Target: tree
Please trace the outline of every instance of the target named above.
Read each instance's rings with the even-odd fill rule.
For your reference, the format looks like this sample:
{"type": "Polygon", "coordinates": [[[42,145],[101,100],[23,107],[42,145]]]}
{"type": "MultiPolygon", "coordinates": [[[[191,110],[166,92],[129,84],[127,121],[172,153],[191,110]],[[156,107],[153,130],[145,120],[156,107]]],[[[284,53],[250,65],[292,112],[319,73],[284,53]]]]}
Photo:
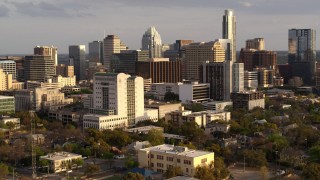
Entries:
{"type": "Polygon", "coordinates": [[[137,165],[139,165],[137,161],[135,161],[130,157],[128,158],[127,158],[125,162],[125,166],[129,169],[134,168],[139,166],[137,165]]]}
{"type": "Polygon", "coordinates": [[[11,122],[7,122],[6,124],[10,130],[10,131],[14,129],[16,127],[15,123],[11,122]]]}
{"type": "Polygon", "coordinates": [[[152,129],[148,132],[147,139],[153,147],[154,146],[159,145],[164,143],[164,139],[163,134],[161,131],[154,129],[152,129]]]}
{"type": "Polygon", "coordinates": [[[195,173],[194,177],[199,179],[202,180],[213,180],[217,179],[215,178],[213,173],[214,171],[214,165],[212,162],[211,164],[204,166],[200,166],[196,167],[195,173]]]}
{"type": "Polygon", "coordinates": [[[140,173],[133,173],[129,172],[129,173],[125,175],[122,179],[125,180],[144,180],[143,174],[142,176],[140,173]]]}
{"type": "Polygon", "coordinates": [[[272,135],[268,137],[268,140],[273,143],[273,149],[279,151],[280,151],[284,148],[288,147],[289,145],[288,141],[287,141],[286,137],[282,136],[278,134],[272,134],[272,135]]]}
{"type": "Polygon", "coordinates": [[[311,147],[308,152],[309,155],[311,160],[319,163],[320,161],[320,145],[316,145],[312,147],[311,147]]]}
{"type": "Polygon", "coordinates": [[[255,167],[259,167],[266,166],[267,164],[266,154],[261,150],[244,150],[243,155],[244,157],[245,155],[246,163],[249,165],[247,166],[255,167]]]}
{"type": "Polygon", "coordinates": [[[121,148],[131,143],[132,141],[132,140],[129,135],[125,132],[119,129],[114,129],[116,130],[107,130],[103,131],[104,137],[104,141],[109,143],[110,145],[115,146],[119,148],[121,148]]]}
{"type": "Polygon", "coordinates": [[[267,167],[266,166],[262,166],[260,169],[261,176],[263,180],[267,180],[268,178],[268,174],[269,172],[267,167]]]}
{"type": "Polygon", "coordinates": [[[98,165],[92,164],[88,164],[85,171],[85,174],[92,174],[97,172],[100,171],[100,167],[98,165]]]}
{"type": "Polygon", "coordinates": [[[166,172],[165,173],[165,177],[168,179],[174,177],[183,175],[183,173],[181,169],[181,167],[174,167],[172,168],[167,168],[166,172]]]}
{"type": "Polygon", "coordinates": [[[195,112],[204,111],[204,108],[202,104],[198,103],[193,103],[191,109],[192,112],[195,112]]]}
{"type": "Polygon", "coordinates": [[[302,176],[304,179],[313,180],[319,180],[320,178],[320,165],[317,163],[310,163],[306,165],[305,166],[303,169],[302,176]]]}
{"type": "Polygon", "coordinates": [[[172,92],[166,92],[164,98],[165,101],[175,102],[179,101],[179,95],[176,94],[172,92]]]}
{"type": "Polygon", "coordinates": [[[6,179],[6,175],[7,176],[9,172],[9,168],[6,164],[0,163],[0,179],[6,179]]]}

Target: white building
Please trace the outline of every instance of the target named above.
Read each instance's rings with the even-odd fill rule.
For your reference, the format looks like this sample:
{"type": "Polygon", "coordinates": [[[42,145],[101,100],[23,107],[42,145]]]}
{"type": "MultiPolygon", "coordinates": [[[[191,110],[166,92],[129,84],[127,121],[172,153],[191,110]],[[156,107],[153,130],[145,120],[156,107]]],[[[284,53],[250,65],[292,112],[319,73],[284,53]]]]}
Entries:
{"type": "Polygon", "coordinates": [[[242,63],[233,63],[233,67],[232,65],[233,71],[232,70],[233,76],[232,74],[233,79],[232,84],[233,82],[232,88],[233,86],[233,92],[240,92],[244,90],[244,64],[242,63]]]}
{"type": "Polygon", "coordinates": [[[14,129],[19,129],[20,127],[20,118],[15,118],[7,116],[0,116],[0,123],[6,124],[10,122],[11,124],[12,122],[15,126],[14,127],[14,129]]]}
{"type": "Polygon", "coordinates": [[[161,57],[162,53],[162,42],[160,34],[158,32],[155,27],[151,26],[153,27],[148,28],[148,29],[144,34],[142,38],[142,46],[141,50],[149,50],[149,57],[152,58],[156,58],[161,57]]]}
{"type": "Polygon", "coordinates": [[[209,102],[206,102],[202,103],[203,106],[205,110],[221,111],[223,111],[224,110],[226,106],[232,106],[232,102],[230,101],[213,101],[209,102]]]}
{"type": "Polygon", "coordinates": [[[76,159],[77,160],[82,160],[82,156],[80,155],[67,152],[53,152],[55,153],[51,153],[45,156],[40,156],[40,159],[48,160],[49,162],[49,167],[51,171],[55,173],[65,171],[70,170],[68,166],[70,165],[72,167],[70,168],[77,167],[76,159]]]}
{"type": "Polygon", "coordinates": [[[8,74],[3,71],[3,69],[0,69],[0,91],[4,91],[12,88],[12,74],[8,74]]]}
{"type": "Polygon", "coordinates": [[[75,86],[76,84],[76,78],[75,76],[67,77],[63,77],[60,75],[58,76],[54,76],[52,80],[53,83],[59,83],[60,85],[60,87],[71,86],[75,86]]]}
{"type": "Polygon", "coordinates": [[[225,9],[225,14],[223,16],[223,29],[222,33],[223,35],[223,39],[228,39],[232,40],[232,61],[236,62],[236,18],[232,9],[227,9],[226,11],[225,9]]]}
{"type": "Polygon", "coordinates": [[[93,127],[101,129],[113,129],[117,125],[121,125],[121,128],[128,126],[132,126],[140,121],[149,120],[158,121],[158,110],[154,109],[150,109],[148,110],[144,109],[144,96],[143,77],[137,77],[122,73],[117,74],[115,73],[96,73],[94,77],[94,91],[92,101],[92,106],[90,111],[92,114],[84,115],[84,128],[93,127]],[[127,121],[124,123],[122,122],[127,121]],[[98,124],[103,123],[105,124],[98,124]]]}
{"type": "Polygon", "coordinates": [[[258,87],[258,72],[256,71],[245,71],[244,74],[244,85],[245,89],[250,90],[256,90],[258,87]]]}

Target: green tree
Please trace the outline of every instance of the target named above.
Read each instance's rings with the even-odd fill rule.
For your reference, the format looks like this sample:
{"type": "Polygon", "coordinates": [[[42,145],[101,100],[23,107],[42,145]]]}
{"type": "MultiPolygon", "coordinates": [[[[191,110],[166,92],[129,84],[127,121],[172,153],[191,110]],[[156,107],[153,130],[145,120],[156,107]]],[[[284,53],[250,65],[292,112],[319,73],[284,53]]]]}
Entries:
{"type": "Polygon", "coordinates": [[[204,108],[202,104],[198,103],[193,103],[191,107],[191,111],[194,112],[204,111],[204,108]]]}
{"type": "Polygon", "coordinates": [[[125,175],[122,179],[123,180],[144,180],[143,174],[142,176],[140,173],[133,173],[129,172],[129,173],[125,175]]]}
{"type": "Polygon", "coordinates": [[[176,94],[172,92],[166,92],[164,98],[165,101],[175,102],[179,101],[179,95],[176,94]]]}
{"type": "Polygon", "coordinates": [[[155,129],[151,129],[148,133],[147,135],[147,139],[153,147],[154,146],[159,145],[164,143],[164,139],[163,134],[161,131],[155,129]]]}
{"type": "Polygon", "coordinates": [[[302,176],[304,179],[309,180],[319,180],[320,178],[320,165],[317,163],[310,163],[306,165],[305,165],[303,169],[302,176]]]}
{"type": "Polygon", "coordinates": [[[215,178],[213,173],[214,171],[214,165],[212,162],[211,164],[204,166],[200,166],[196,167],[195,173],[194,177],[199,179],[202,180],[213,180],[217,179],[215,178]]]}
{"type": "Polygon", "coordinates": [[[172,168],[167,168],[166,172],[165,173],[165,177],[168,179],[174,177],[183,175],[183,173],[181,169],[181,167],[174,167],[172,168]]]}
{"type": "Polygon", "coordinates": [[[138,167],[139,163],[136,161],[135,161],[130,157],[128,157],[125,162],[125,166],[129,169],[133,168],[138,167]]]}
{"type": "Polygon", "coordinates": [[[48,166],[50,163],[48,160],[44,159],[40,159],[38,163],[38,166],[43,167],[44,166],[48,166]]]}
{"type": "Polygon", "coordinates": [[[6,124],[10,130],[10,131],[14,129],[16,127],[15,123],[11,122],[7,122],[6,124]]]}
{"type": "Polygon", "coordinates": [[[6,179],[6,175],[7,176],[9,172],[9,168],[6,164],[0,163],[0,179],[6,179]]]}
{"type": "Polygon", "coordinates": [[[286,139],[287,138],[278,134],[272,134],[272,135],[268,137],[268,141],[272,142],[273,144],[273,149],[279,151],[280,151],[285,148],[289,146],[288,140],[286,139]]]}
{"type": "Polygon", "coordinates": [[[262,166],[260,169],[261,176],[263,180],[267,180],[268,179],[268,175],[269,171],[267,167],[266,166],[262,166]]]}
{"type": "Polygon", "coordinates": [[[314,161],[319,163],[320,161],[320,145],[314,145],[316,146],[312,146],[309,150],[308,153],[310,157],[310,160],[314,161]]]}
{"type": "Polygon", "coordinates": [[[131,143],[132,141],[132,140],[129,135],[125,132],[119,129],[114,129],[116,130],[107,130],[103,131],[104,137],[104,141],[109,143],[110,145],[115,146],[119,148],[121,148],[131,143]]]}
{"type": "Polygon", "coordinates": [[[245,155],[245,160],[248,165],[248,166],[255,167],[259,167],[266,166],[267,164],[266,153],[261,150],[244,150],[243,155],[244,157],[245,155]]]}
{"type": "Polygon", "coordinates": [[[100,171],[100,166],[93,164],[88,164],[86,167],[85,174],[92,174],[97,172],[100,171]]]}

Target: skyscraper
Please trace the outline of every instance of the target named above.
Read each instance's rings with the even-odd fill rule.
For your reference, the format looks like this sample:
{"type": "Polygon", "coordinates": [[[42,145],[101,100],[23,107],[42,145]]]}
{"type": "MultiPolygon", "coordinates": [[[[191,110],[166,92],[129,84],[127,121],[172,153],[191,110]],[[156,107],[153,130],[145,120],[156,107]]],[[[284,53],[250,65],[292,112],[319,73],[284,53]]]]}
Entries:
{"type": "Polygon", "coordinates": [[[246,49],[255,49],[261,51],[261,50],[265,50],[265,43],[264,38],[256,38],[252,39],[248,39],[246,42],[246,49]]]}
{"type": "Polygon", "coordinates": [[[89,42],[89,63],[103,63],[103,42],[101,41],[91,41],[93,42],[89,42]]]}
{"type": "Polygon", "coordinates": [[[73,45],[69,46],[69,57],[71,62],[73,63],[69,64],[74,66],[74,73],[76,76],[77,81],[81,80],[85,80],[86,79],[85,74],[85,45],[73,45]]]}
{"type": "Polygon", "coordinates": [[[229,9],[225,10],[225,13],[223,17],[222,30],[222,35],[223,39],[231,39],[232,41],[232,47],[233,45],[232,52],[232,61],[236,61],[236,19],[234,15],[234,11],[232,9],[229,9]]]}
{"type": "Polygon", "coordinates": [[[54,65],[56,66],[58,65],[58,61],[57,48],[53,46],[36,46],[34,49],[34,55],[40,55],[47,56],[51,56],[52,59],[54,59],[54,65]]]}
{"type": "Polygon", "coordinates": [[[54,63],[54,59],[50,56],[34,55],[32,56],[26,56],[25,58],[24,65],[25,77],[25,81],[29,81],[27,80],[33,81],[37,81],[44,82],[48,79],[52,78],[55,74],[56,76],[56,69],[54,63]]]}
{"type": "Polygon", "coordinates": [[[310,84],[314,78],[315,72],[316,66],[315,68],[316,54],[316,31],[313,29],[290,29],[288,33],[288,61],[292,68],[292,75],[301,77],[306,84],[310,84]]]}
{"type": "Polygon", "coordinates": [[[158,32],[155,27],[151,26],[153,27],[148,28],[148,29],[144,34],[142,38],[142,50],[149,50],[149,57],[152,58],[156,58],[161,57],[162,51],[162,42],[160,34],[158,32]]]}
{"type": "Polygon", "coordinates": [[[120,38],[115,35],[108,35],[106,38],[105,36],[103,50],[104,61],[103,63],[105,68],[107,72],[109,72],[111,71],[110,66],[111,60],[111,56],[115,53],[120,53],[121,49],[121,45],[120,38]]]}

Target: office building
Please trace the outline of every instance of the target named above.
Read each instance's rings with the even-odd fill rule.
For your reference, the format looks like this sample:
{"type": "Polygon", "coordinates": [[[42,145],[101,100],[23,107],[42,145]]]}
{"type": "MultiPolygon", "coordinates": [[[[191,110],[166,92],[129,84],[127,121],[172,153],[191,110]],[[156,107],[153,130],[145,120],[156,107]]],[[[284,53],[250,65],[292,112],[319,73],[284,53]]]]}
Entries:
{"type": "Polygon", "coordinates": [[[199,103],[204,101],[208,101],[210,98],[210,84],[208,83],[189,82],[188,82],[185,82],[179,86],[179,100],[183,103],[199,103]]]}
{"type": "Polygon", "coordinates": [[[111,62],[111,58],[114,53],[119,53],[122,51],[120,50],[125,50],[127,49],[121,49],[125,46],[123,44],[121,47],[121,42],[119,37],[115,35],[107,35],[109,36],[105,37],[103,45],[103,55],[104,57],[103,64],[107,72],[111,72],[110,66],[111,62]]]}
{"type": "Polygon", "coordinates": [[[212,99],[215,101],[226,101],[230,100],[230,94],[233,90],[232,85],[233,85],[232,80],[233,80],[232,65],[233,65],[232,61],[218,62],[208,62],[208,61],[203,63],[200,69],[201,78],[201,82],[204,83],[209,83],[210,85],[210,99],[212,99]]]}
{"type": "Polygon", "coordinates": [[[63,64],[58,64],[60,65],[56,66],[56,75],[61,75],[63,77],[73,77],[74,75],[74,66],[67,65],[63,64]]]}
{"type": "Polygon", "coordinates": [[[25,57],[23,56],[7,56],[3,57],[0,57],[0,62],[5,61],[13,61],[15,62],[16,70],[16,80],[21,81],[21,82],[24,81],[24,61],[25,57]]]}
{"type": "Polygon", "coordinates": [[[233,53],[234,53],[232,44],[232,40],[230,39],[219,39],[215,40],[215,41],[219,42],[224,49],[225,51],[225,60],[228,61],[232,61],[233,56],[234,57],[233,53]]]}
{"type": "Polygon", "coordinates": [[[231,98],[233,103],[233,108],[236,109],[242,109],[251,110],[256,107],[260,107],[264,109],[265,107],[265,96],[262,92],[256,91],[257,92],[251,91],[245,91],[241,92],[234,92],[231,94],[231,98]]]}
{"type": "Polygon", "coordinates": [[[277,71],[277,53],[272,51],[261,50],[247,49],[241,49],[240,53],[239,60],[240,63],[244,63],[244,70],[247,71],[253,71],[254,68],[266,68],[271,69],[275,71],[277,71]]]}
{"type": "Polygon", "coordinates": [[[34,55],[50,56],[54,61],[54,65],[57,66],[58,64],[58,54],[57,47],[49,46],[36,46],[34,49],[34,55]]]}
{"type": "Polygon", "coordinates": [[[153,27],[148,28],[148,30],[143,34],[142,41],[142,46],[141,50],[148,50],[149,52],[149,58],[160,58],[162,54],[162,42],[160,34],[158,32],[155,27],[151,26],[153,27]]]}
{"type": "Polygon", "coordinates": [[[266,50],[265,49],[265,43],[264,38],[256,38],[252,39],[248,39],[246,42],[246,49],[254,49],[260,51],[266,50]]]}
{"type": "Polygon", "coordinates": [[[160,83],[165,82],[172,83],[181,82],[182,78],[181,77],[181,62],[180,60],[176,61],[171,61],[170,62],[168,58],[152,58],[145,61],[137,61],[136,64],[136,73],[137,75],[142,77],[145,79],[151,79],[151,83],[160,83]]]}
{"type": "Polygon", "coordinates": [[[7,60],[3,61],[0,60],[0,69],[2,69],[4,73],[8,74],[12,74],[12,80],[16,80],[16,65],[15,61],[11,60],[7,60]]]}
{"type": "Polygon", "coordinates": [[[235,92],[239,92],[244,90],[244,64],[242,63],[233,63],[232,66],[232,79],[233,77],[232,84],[233,82],[232,87],[232,91],[235,92]]]}
{"type": "Polygon", "coordinates": [[[52,83],[59,83],[59,84],[61,88],[67,86],[76,86],[76,77],[74,76],[67,77],[63,77],[60,75],[58,76],[54,76],[52,79],[52,83]]]}
{"type": "Polygon", "coordinates": [[[12,88],[12,78],[13,80],[12,76],[13,78],[12,74],[8,74],[3,71],[3,69],[0,69],[0,91],[4,91],[8,90],[12,88]]]}
{"type": "Polygon", "coordinates": [[[37,81],[44,82],[48,79],[52,78],[55,74],[56,76],[56,69],[54,63],[54,59],[50,56],[35,55],[31,56],[25,56],[24,67],[25,77],[25,81],[29,81],[27,80],[33,81],[37,81]]]}
{"type": "Polygon", "coordinates": [[[3,113],[14,113],[15,111],[15,98],[12,96],[0,96],[0,114],[3,113]]]}
{"type": "Polygon", "coordinates": [[[94,83],[93,106],[91,109],[91,114],[84,115],[83,126],[85,128],[96,128],[101,130],[106,129],[123,128],[128,126],[132,126],[141,121],[147,120],[158,121],[158,110],[144,110],[144,103],[143,78],[139,77],[131,76],[127,74],[121,73],[118,74],[114,73],[96,73],[94,77],[94,83]]]}
{"type": "Polygon", "coordinates": [[[15,108],[17,112],[26,111],[32,110],[34,105],[33,103],[34,101],[34,95],[33,91],[27,89],[24,89],[16,91],[14,96],[15,100],[15,108]]]}
{"type": "Polygon", "coordinates": [[[180,104],[182,103],[175,103],[159,102],[152,102],[145,105],[146,108],[154,109],[157,109],[158,111],[158,119],[161,119],[165,117],[165,113],[166,114],[172,111],[179,110],[182,105],[180,104]]]}
{"type": "Polygon", "coordinates": [[[183,57],[184,65],[184,70],[183,79],[192,80],[200,80],[199,73],[199,68],[202,64],[202,63],[207,61],[212,62],[221,62],[225,61],[225,50],[219,41],[212,41],[210,42],[209,42],[192,43],[183,47],[184,49],[184,59],[183,57]]]}
{"type": "Polygon", "coordinates": [[[288,34],[288,62],[292,69],[292,77],[296,76],[301,77],[306,84],[310,84],[313,82],[316,70],[315,64],[316,60],[316,31],[313,29],[289,29],[288,34]]]}
{"type": "Polygon", "coordinates": [[[262,68],[254,68],[254,71],[256,71],[258,75],[258,83],[259,87],[273,87],[274,79],[275,75],[274,77],[274,71],[270,69],[262,68]]]}
{"type": "Polygon", "coordinates": [[[149,59],[149,51],[145,50],[125,50],[118,53],[114,53],[112,57],[111,64],[111,71],[117,73],[127,73],[125,74],[135,75],[136,73],[136,62],[139,61],[144,61],[149,59]]]}
{"type": "Polygon", "coordinates": [[[204,109],[204,110],[219,111],[224,111],[224,109],[228,106],[232,106],[232,102],[230,101],[208,101],[210,102],[206,102],[202,103],[202,105],[204,109]]]}
{"type": "Polygon", "coordinates": [[[160,173],[165,173],[167,169],[175,167],[180,167],[182,171],[183,175],[193,177],[196,171],[196,167],[201,166],[208,165],[214,162],[214,153],[205,151],[195,150],[188,149],[187,147],[183,147],[166,144],[162,144],[164,145],[160,145],[147,148],[138,150],[138,155],[139,167],[151,169],[160,173]]]}
{"type": "Polygon", "coordinates": [[[222,30],[222,38],[224,39],[228,39],[232,40],[232,61],[236,62],[236,18],[232,9],[228,9],[224,11],[226,12],[225,13],[223,17],[222,30]]]}
{"type": "Polygon", "coordinates": [[[91,43],[90,41],[88,45],[89,49],[89,68],[90,66],[91,65],[97,63],[103,63],[103,42],[101,41],[92,41],[91,43]]]}
{"type": "Polygon", "coordinates": [[[71,64],[69,65],[74,66],[74,73],[78,82],[80,80],[85,80],[86,78],[86,70],[85,59],[86,61],[85,52],[85,45],[73,45],[69,46],[69,56],[71,63],[71,64]]]}
{"type": "Polygon", "coordinates": [[[244,74],[244,88],[247,90],[255,90],[257,89],[259,85],[258,84],[258,72],[256,71],[245,71],[244,74]]]}
{"type": "Polygon", "coordinates": [[[64,171],[68,171],[72,168],[78,167],[78,166],[75,162],[75,161],[80,160],[82,160],[82,156],[80,155],[62,151],[63,152],[55,152],[44,156],[40,156],[40,160],[47,160],[49,163],[49,168],[51,172],[56,173],[62,172],[64,171]],[[67,167],[70,165],[71,167],[67,167]]]}

